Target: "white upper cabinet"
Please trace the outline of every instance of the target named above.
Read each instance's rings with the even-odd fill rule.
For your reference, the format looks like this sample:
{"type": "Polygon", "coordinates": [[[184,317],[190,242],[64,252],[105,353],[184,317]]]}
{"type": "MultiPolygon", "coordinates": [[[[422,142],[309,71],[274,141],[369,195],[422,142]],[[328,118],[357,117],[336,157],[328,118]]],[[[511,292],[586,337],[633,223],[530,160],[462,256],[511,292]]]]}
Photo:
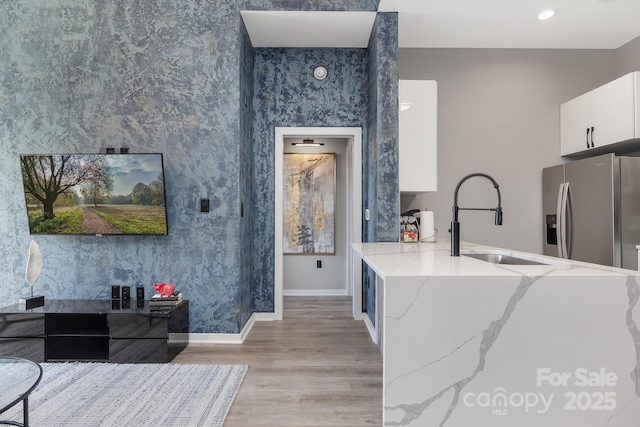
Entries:
{"type": "Polygon", "coordinates": [[[611,145],[635,139],[640,138],[639,120],[640,116],[640,72],[633,72],[561,105],[560,109],[561,119],[561,155],[580,155],[584,156],[616,151],[616,146],[611,145]]]}
{"type": "Polygon", "coordinates": [[[428,80],[399,80],[399,102],[400,106],[399,119],[399,188],[401,193],[410,194],[437,191],[437,82],[428,80]]]}

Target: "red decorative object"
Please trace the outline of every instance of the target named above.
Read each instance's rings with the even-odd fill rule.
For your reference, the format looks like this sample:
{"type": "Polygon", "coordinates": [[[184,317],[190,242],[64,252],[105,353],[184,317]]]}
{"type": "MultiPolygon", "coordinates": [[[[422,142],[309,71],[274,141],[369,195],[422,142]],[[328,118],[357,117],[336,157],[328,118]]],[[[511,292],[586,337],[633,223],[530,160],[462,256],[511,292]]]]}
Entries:
{"type": "Polygon", "coordinates": [[[170,297],[174,295],[174,285],[172,284],[166,284],[164,283],[160,284],[154,283],[153,287],[160,295],[162,297],[170,297]]]}

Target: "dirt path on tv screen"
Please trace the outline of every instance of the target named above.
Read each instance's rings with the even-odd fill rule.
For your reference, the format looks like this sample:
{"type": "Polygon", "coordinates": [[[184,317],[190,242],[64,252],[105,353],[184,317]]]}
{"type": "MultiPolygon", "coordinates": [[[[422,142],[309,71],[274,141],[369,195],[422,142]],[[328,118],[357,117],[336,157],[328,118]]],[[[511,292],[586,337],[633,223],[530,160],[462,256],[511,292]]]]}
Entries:
{"type": "Polygon", "coordinates": [[[87,234],[123,234],[121,229],[113,225],[88,208],[83,208],[83,232],[87,234]]]}

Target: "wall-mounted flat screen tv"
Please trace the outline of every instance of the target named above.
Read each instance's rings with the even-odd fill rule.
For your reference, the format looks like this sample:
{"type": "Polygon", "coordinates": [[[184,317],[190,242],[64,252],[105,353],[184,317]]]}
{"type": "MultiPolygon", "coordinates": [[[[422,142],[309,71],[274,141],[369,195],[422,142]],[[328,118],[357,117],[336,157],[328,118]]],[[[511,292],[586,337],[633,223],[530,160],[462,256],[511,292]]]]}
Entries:
{"type": "Polygon", "coordinates": [[[168,235],[163,160],[161,153],[137,154],[69,154],[21,155],[20,160],[30,233],[49,235],[168,235]]]}

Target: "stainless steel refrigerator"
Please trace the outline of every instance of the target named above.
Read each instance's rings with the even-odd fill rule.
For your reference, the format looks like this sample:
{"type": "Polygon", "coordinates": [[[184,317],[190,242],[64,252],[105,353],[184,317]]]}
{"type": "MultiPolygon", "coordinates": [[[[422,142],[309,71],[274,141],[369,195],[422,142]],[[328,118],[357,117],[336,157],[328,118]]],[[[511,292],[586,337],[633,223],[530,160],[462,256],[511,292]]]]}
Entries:
{"type": "Polygon", "coordinates": [[[597,156],[543,169],[543,206],[544,236],[543,253],[547,255],[605,265],[637,270],[638,266],[636,245],[640,245],[640,157],[618,157],[612,154],[597,156]]]}

